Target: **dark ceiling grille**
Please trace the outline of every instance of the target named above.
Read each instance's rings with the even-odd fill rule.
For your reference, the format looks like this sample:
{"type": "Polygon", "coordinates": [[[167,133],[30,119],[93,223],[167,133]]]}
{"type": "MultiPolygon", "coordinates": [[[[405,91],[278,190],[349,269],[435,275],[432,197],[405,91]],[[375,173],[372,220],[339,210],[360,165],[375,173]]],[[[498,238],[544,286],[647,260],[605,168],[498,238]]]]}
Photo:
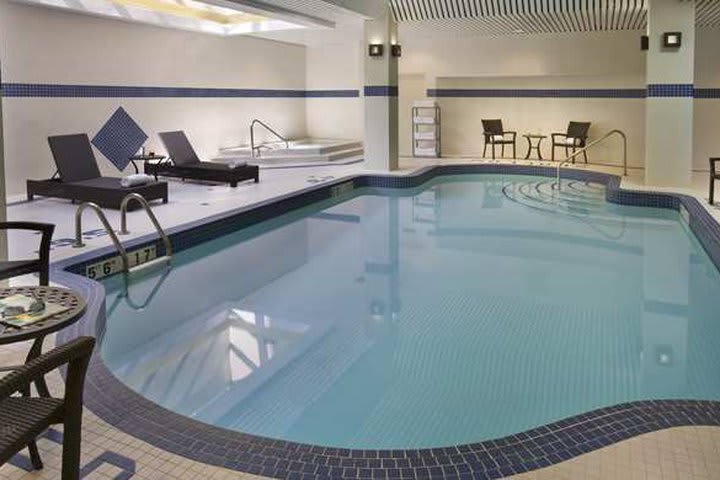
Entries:
{"type": "MultiPolygon", "coordinates": [[[[448,30],[458,29],[463,31],[472,30],[486,34],[555,33],[623,30],[643,30],[646,25],[648,0],[390,0],[391,9],[397,21],[407,24],[414,22],[431,22],[435,26],[448,30]]],[[[720,0],[696,0],[698,27],[720,27],[720,0]]]]}

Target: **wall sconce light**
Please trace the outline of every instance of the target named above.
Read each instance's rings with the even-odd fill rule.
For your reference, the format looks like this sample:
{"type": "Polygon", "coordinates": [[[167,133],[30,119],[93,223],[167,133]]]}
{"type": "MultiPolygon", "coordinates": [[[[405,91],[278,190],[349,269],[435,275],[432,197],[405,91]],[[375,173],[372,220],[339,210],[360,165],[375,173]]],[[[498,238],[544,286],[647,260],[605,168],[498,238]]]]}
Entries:
{"type": "Polygon", "coordinates": [[[682,41],[682,32],[666,32],[663,36],[663,46],[667,48],[680,48],[682,41]]]}
{"type": "Polygon", "coordinates": [[[402,49],[401,45],[397,44],[395,44],[391,46],[391,52],[392,56],[398,58],[402,56],[402,49]]]}
{"type": "Polygon", "coordinates": [[[649,49],[649,36],[645,35],[642,35],[641,38],[641,50],[644,51],[648,51],[649,49]]]}
{"type": "Polygon", "coordinates": [[[370,43],[368,52],[370,57],[382,57],[384,52],[384,45],[382,44],[371,44],[370,43]]]}

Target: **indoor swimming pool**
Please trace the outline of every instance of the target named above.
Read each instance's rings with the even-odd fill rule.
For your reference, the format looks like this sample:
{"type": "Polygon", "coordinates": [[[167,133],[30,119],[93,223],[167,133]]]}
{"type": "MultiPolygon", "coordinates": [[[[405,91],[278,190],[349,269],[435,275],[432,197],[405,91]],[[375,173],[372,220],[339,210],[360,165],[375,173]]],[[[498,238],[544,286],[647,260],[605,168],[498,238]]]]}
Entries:
{"type": "Polygon", "coordinates": [[[107,315],[102,331],[101,356],[108,369],[126,386],[165,408],[208,424],[260,436],[324,446],[366,449],[407,449],[465,444],[508,436],[599,408],[639,400],[664,399],[720,400],[720,275],[678,211],[606,203],[603,184],[567,179],[559,193],[549,178],[514,175],[442,175],[414,189],[361,188],[177,253],[172,268],[126,284],[120,275],[105,279],[107,315]]]}

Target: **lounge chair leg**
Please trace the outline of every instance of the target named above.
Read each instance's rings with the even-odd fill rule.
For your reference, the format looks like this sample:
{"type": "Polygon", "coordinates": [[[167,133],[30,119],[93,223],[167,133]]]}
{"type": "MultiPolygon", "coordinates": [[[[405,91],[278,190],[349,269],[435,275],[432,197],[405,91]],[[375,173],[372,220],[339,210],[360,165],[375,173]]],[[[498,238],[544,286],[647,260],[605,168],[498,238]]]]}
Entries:
{"type": "Polygon", "coordinates": [[[495,147],[495,143],[493,143],[491,144],[492,152],[492,160],[495,160],[496,158],[495,147]]]}
{"type": "Polygon", "coordinates": [[[259,175],[256,175],[254,178],[254,183],[259,183],[259,175]]]}
{"type": "Polygon", "coordinates": [[[511,158],[515,159],[517,158],[516,151],[516,145],[517,144],[513,143],[513,157],[511,158]]]}
{"type": "Polygon", "coordinates": [[[505,158],[504,149],[505,151],[505,145],[504,142],[501,146],[501,158],[505,158]]]}
{"type": "Polygon", "coordinates": [[[236,188],[238,183],[236,182],[238,181],[234,181],[230,182],[230,187],[232,188],[236,188]]]}
{"type": "Polygon", "coordinates": [[[40,470],[44,468],[44,466],[38,451],[37,445],[35,439],[28,444],[29,455],[33,466],[35,470],[40,470]]]}
{"type": "Polygon", "coordinates": [[[711,175],[710,180],[709,199],[709,203],[710,205],[714,205],[714,184],[715,180],[711,175]]]}
{"type": "Polygon", "coordinates": [[[483,154],[483,158],[486,158],[487,145],[487,141],[484,142],[483,154]]]}
{"type": "Polygon", "coordinates": [[[583,151],[584,161],[585,159],[585,164],[589,163],[588,162],[588,160],[587,151],[585,151],[587,150],[583,151]]]}
{"type": "Polygon", "coordinates": [[[27,201],[33,201],[34,197],[34,195],[30,193],[28,193],[27,196],[27,201]]]}

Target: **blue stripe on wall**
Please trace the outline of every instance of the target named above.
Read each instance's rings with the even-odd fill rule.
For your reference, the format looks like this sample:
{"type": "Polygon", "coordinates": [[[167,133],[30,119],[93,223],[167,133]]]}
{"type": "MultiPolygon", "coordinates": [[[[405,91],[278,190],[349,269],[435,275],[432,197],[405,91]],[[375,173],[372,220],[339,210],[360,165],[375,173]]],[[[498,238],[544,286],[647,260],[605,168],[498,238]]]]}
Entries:
{"type": "Polygon", "coordinates": [[[357,98],[361,95],[359,90],[309,90],[305,92],[305,98],[357,98]]]}
{"type": "MultiPolygon", "coordinates": [[[[197,98],[359,98],[361,91],[352,89],[300,90],[286,89],[246,89],[224,88],[170,87],[42,84],[17,83],[3,83],[2,88],[2,96],[20,98],[197,98]]],[[[651,84],[645,89],[427,89],[427,96],[433,98],[595,98],[640,99],[648,97],[693,97],[703,99],[720,99],[720,88],[696,88],[691,84],[668,85],[670,84],[651,84]]],[[[364,91],[365,96],[398,96],[398,86],[365,86],[364,91]]]]}
{"type": "Polygon", "coordinates": [[[695,98],[704,99],[720,99],[720,88],[695,88],[695,98]]]}
{"type": "Polygon", "coordinates": [[[383,85],[379,86],[364,86],[364,95],[367,97],[397,97],[399,93],[398,86],[390,86],[383,85]]]}
{"type": "Polygon", "coordinates": [[[608,98],[641,99],[646,97],[646,89],[430,89],[426,92],[428,97],[449,97],[466,98],[470,97],[485,98],[608,98]]]}
{"type": "Polygon", "coordinates": [[[6,83],[2,85],[3,97],[30,97],[34,98],[51,97],[74,98],[348,98],[359,97],[359,90],[309,90],[211,88],[179,87],[110,86],[106,85],[73,85],[51,84],[6,83]]]}
{"type": "Polygon", "coordinates": [[[693,84],[647,84],[647,97],[652,98],[664,97],[681,98],[692,98],[695,94],[693,84]]]}

